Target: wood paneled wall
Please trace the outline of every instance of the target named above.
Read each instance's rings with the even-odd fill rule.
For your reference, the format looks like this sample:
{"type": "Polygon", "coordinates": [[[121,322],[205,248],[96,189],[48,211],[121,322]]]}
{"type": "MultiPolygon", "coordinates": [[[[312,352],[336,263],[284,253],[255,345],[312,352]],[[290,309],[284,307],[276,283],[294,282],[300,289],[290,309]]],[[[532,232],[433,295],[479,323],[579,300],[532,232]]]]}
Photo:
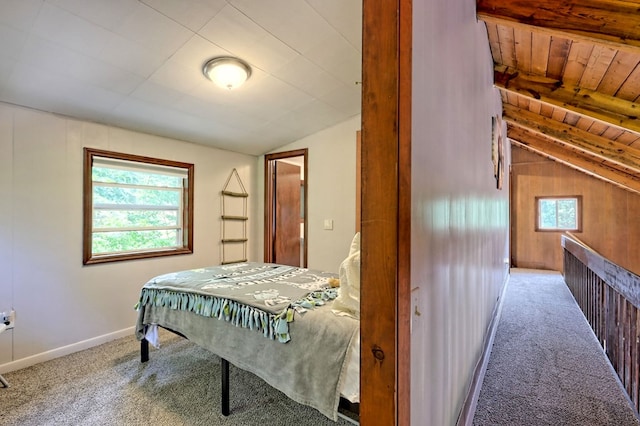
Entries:
{"type": "Polygon", "coordinates": [[[575,235],[605,257],[636,274],[640,274],[640,196],[617,187],[518,147],[512,146],[512,189],[511,212],[511,263],[514,267],[549,269],[562,271],[563,267],[562,248],[560,244],[560,232],[535,232],[535,196],[582,196],[582,208],[583,230],[575,235]]]}

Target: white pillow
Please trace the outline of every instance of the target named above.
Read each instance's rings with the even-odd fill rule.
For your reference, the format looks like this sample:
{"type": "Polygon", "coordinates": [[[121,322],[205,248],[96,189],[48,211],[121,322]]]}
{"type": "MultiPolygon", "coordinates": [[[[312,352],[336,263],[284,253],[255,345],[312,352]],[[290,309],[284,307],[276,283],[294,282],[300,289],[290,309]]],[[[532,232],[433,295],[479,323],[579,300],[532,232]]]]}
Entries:
{"type": "Polygon", "coordinates": [[[349,255],[355,254],[355,253],[360,251],[360,232],[357,232],[353,238],[350,247],[349,255]]]}
{"type": "Polygon", "coordinates": [[[339,269],[340,287],[338,291],[338,296],[334,302],[333,309],[339,313],[345,313],[358,318],[360,317],[360,233],[356,233],[352,241],[349,254],[346,259],[342,262],[339,269]]]}

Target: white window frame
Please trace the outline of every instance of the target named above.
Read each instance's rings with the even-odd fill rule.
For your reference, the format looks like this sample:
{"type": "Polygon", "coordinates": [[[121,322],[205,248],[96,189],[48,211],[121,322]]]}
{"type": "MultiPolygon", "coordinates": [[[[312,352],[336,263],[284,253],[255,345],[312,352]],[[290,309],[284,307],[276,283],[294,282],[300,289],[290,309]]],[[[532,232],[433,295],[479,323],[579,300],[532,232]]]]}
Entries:
{"type": "Polygon", "coordinates": [[[535,221],[535,232],[564,232],[566,231],[582,232],[582,196],[539,196],[535,198],[535,210],[536,214],[535,221]],[[576,202],[576,227],[572,228],[557,227],[557,216],[556,219],[556,227],[542,227],[542,221],[540,205],[541,201],[556,201],[556,210],[557,208],[557,201],[563,201],[566,200],[571,200],[576,202]]]}
{"type": "Polygon", "coordinates": [[[83,264],[90,264],[193,253],[193,182],[194,164],[88,148],[84,148],[83,211],[83,264]],[[93,238],[94,234],[106,232],[151,231],[152,230],[175,230],[177,236],[175,245],[158,248],[139,249],[106,253],[93,253],[93,238]],[[134,226],[115,228],[98,228],[93,225],[94,212],[102,209],[107,210],[170,210],[177,211],[178,217],[177,224],[169,226],[144,227],[134,226]],[[93,198],[94,186],[113,187],[131,189],[152,189],[164,191],[176,191],[180,193],[178,206],[170,206],[164,207],[133,204],[118,205],[114,204],[95,204],[93,198]],[[181,177],[183,181],[182,187],[172,188],[159,186],[155,187],[122,183],[93,182],[93,171],[94,165],[125,170],[174,175],[181,177]]]}

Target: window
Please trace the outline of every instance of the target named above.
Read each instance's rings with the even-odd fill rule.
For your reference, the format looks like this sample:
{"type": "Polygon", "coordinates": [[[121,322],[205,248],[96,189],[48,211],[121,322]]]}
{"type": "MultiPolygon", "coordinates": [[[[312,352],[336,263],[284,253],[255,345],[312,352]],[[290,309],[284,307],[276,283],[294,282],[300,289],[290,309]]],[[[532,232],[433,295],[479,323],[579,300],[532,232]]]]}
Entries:
{"type": "Polygon", "coordinates": [[[85,148],[84,183],[84,206],[83,263],[88,264],[171,255],[193,253],[193,164],[158,159],[85,148]]]}
{"type": "Polygon", "coordinates": [[[536,210],[537,214],[536,231],[581,231],[581,196],[573,196],[571,197],[536,197],[536,210]]]}

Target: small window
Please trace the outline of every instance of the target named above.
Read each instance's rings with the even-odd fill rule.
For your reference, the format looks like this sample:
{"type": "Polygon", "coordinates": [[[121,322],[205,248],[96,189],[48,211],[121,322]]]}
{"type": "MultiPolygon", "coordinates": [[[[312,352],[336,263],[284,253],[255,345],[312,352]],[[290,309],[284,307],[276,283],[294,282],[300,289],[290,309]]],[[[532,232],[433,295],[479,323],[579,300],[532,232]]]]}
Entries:
{"type": "Polygon", "coordinates": [[[193,247],[193,164],[158,159],[85,148],[84,185],[84,220],[83,263],[87,264],[192,253],[193,247]]]}
{"type": "Polygon", "coordinates": [[[573,196],[571,197],[536,197],[536,215],[537,219],[536,224],[536,231],[581,231],[581,196],[573,196]]]}

